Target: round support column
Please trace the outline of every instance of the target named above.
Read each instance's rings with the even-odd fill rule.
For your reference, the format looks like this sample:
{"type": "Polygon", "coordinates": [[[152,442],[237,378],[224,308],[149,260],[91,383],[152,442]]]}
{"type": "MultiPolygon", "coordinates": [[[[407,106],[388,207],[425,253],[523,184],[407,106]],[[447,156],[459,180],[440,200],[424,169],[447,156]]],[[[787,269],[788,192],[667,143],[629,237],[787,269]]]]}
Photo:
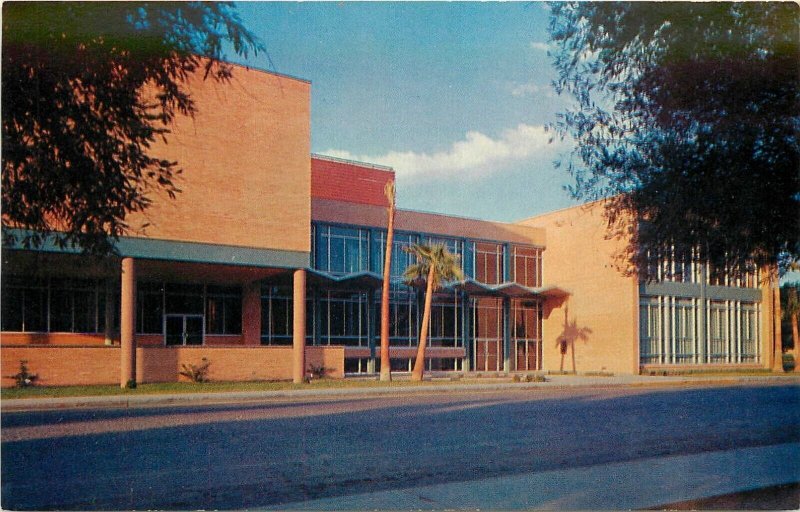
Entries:
{"type": "Polygon", "coordinates": [[[294,271],[293,280],[293,353],[292,374],[294,383],[303,383],[305,375],[305,341],[306,335],[305,331],[306,325],[306,272],[303,268],[294,271]]]}
{"type": "Polygon", "coordinates": [[[122,262],[121,285],[120,341],[121,347],[120,384],[122,388],[136,386],[136,352],[135,329],[136,285],[135,260],[131,258],[123,258],[122,262]]]}

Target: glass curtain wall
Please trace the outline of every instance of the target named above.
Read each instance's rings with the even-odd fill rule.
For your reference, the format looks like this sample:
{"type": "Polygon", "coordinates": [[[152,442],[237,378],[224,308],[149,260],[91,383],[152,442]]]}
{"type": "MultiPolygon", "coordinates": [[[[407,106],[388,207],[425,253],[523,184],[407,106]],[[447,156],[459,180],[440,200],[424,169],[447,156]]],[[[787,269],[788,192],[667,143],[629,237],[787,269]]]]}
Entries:
{"type": "Polygon", "coordinates": [[[472,318],[472,331],[474,338],[474,367],[475,371],[502,371],[503,367],[503,314],[502,299],[486,297],[470,298],[470,310],[472,318]]]}
{"type": "Polygon", "coordinates": [[[738,276],[732,276],[733,272],[726,268],[719,269],[708,263],[704,262],[698,251],[679,251],[674,248],[666,248],[660,251],[647,251],[647,268],[645,277],[650,281],[659,282],[694,283],[704,283],[713,286],[721,286],[751,288],[758,288],[760,281],[760,272],[754,265],[750,265],[738,272],[738,276]]]}
{"type": "Polygon", "coordinates": [[[321,322],[320,329],[320,343],[323,345],[368,346],[367,329],[369,315],[367,297],[366,292],[335,292],[329,291],[322,294],[320,301],[321,312],[319,316],[321,322]]]}
{"type": "Polygon", "coordinates": [[[542,286],[542,254],[540,248],[518,246],[514,246],[512,250],[513,252],[513,278],[515,282],[528,287],[534,288],[542,286]]]}
{"type": "Polygon", "coordinates": [[[368,247],[369,231],[365,229],[320,224],[315,226],[314,233],[315,269],[337,275],[341,275],[369,270],[369,252],[368,247]]]}
{"type": "Polygon", "coordinates": [[[513,345],[515,349],[515,370],[520,371],[531,371],[541,369],[542,340],[541,333],[541,307],[538,301],[514,299],[512,303],[512,310],[513,318],[512,329],[513,345]]]}
{"type": "Polygon", "coordinates": [[[8,275],[3,275],[2,284],[2,330],[8,332],[54,332],[77,333],[102,333],[105,328],[105,286],[102,280],[83,279],[39,278],[8,275]]]}
{"type": "Polygon", "coordinates": [[[485,242],[474,242],[473,246],[474,254],[474,270],[473,275],[476,281],[488,284],[498,284],[504,282],[504,245],[495,243],[485,242]]]}
{"type": "Polygon", "coordinates": [[[760,348],[760,304],[754,302],[711,300],[704,301],[697,299],[663,296],[642,296],[640,302],[640,363],[647,364],[759,363],[761,359],[760,348]],[[700,320],[706,318],[705,324],[700,320]]]}

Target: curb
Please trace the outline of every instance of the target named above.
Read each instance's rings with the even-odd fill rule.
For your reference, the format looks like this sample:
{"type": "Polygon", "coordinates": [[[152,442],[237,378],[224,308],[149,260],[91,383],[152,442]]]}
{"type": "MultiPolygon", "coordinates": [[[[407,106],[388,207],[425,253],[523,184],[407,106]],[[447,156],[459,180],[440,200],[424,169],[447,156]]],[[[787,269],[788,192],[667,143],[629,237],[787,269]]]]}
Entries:
{"type": "Polygon", "coordinates": [[[733,377],[641,377],[622,380],[610,377],[575,377],[549,376],[548,382],[506,382],[479,384],[426,385],[410,387],[345,388],[228,392],[186,393],[121,396],[117,395],[14,399],[0,400],[0,411],[5,412],[89,408],[121,408],[157,406],[194,405],[239,402],[248,402],[279,399],[340,398],[344,397],[367,398],[377,396],[427,394],[447,392],[462,393],[513,390],[613,387],[627,387],[632,388],[689,386],[693,385],[716,386],[750,384],[800,385],[800,377],[751,376],[733,377]]]}

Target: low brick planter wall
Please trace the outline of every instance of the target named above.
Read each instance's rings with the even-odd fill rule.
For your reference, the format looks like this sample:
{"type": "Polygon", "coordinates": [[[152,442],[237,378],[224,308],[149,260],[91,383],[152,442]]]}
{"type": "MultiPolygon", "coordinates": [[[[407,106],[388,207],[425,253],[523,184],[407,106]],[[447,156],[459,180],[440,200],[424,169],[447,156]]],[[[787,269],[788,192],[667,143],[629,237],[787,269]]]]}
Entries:
{"type": "MultiPolygon", "coordinates": [[[[183,364],[200,365],[204,357],[210,362],[208,378],[213,381],[288,380],[292,378],[292,346],[255,346],[251,347],[233,346],[201,346],[197,347],[137,347],[137,381],[141,383],[172,382],[184,380],[179,374],[183,364]]],[[[119,384],[120,375],[120,346],[95,346],[11,345],[0,347],[0,366],[3,387],[14,386],[13,375],[19,371],[20,361],[25,360],[31,373],[38,374],[37,385],[64,385],[119,384]]],[[[338,346],[306,347],[306,367],[325,366],[331,378],[344,378],[344,348],[338,346]]]]}

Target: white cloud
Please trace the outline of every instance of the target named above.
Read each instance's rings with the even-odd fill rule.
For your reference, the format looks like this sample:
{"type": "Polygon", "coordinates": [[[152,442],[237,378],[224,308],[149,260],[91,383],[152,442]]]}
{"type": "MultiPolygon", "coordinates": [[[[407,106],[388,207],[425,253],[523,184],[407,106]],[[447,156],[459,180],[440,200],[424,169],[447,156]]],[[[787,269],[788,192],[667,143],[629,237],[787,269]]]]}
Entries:
{"type": "Polygon", "coordinates": [[[536,50],[543,51],[547,52],[550,48],[549,44],[545,42],[533,41],[534,42],[530,42],[530,48],[536,50]]]}
{"type": "Polygon", "coordinates": [[[556,96],[553,89],[548,85],[541,85],[531,82],[526,83],[511,83],[511,94],[516,97],[535,96],[544,96],[549,98],[553,98],[556,96]]]}
{"type": "Polygon", "coordinates": [[[412,151],[391,151],[383,155],[357,155],[345,150],[329,150],[323,153],[335,157],[390,166],[395,170],[398,176],[433,179],[443,177],[476,178],[492,174],[529,159],[549,161],[557,143],[549,144],[551,133],[546,131],[543,125],[535,126],[520,123],[517,127],[504,130],[499,137],[493,138],[477,131],[468,131],[463,140],[456,141],[446,150],[433,153],[420,153],[412,151]]]}

